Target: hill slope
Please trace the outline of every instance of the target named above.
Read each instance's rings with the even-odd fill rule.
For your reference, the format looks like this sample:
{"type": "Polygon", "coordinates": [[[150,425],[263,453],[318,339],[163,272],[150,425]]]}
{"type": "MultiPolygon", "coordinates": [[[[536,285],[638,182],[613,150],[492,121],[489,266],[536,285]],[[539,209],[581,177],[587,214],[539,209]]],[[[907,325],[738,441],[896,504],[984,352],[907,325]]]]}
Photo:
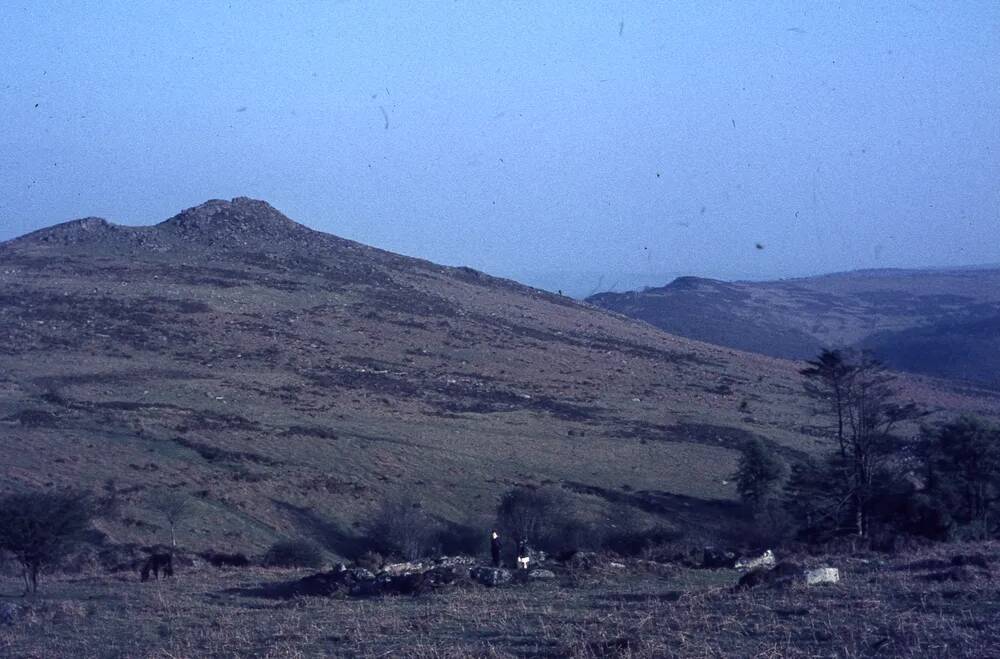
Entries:
{"type": "Polygon", "coordinates": [[[872,349],[893,368],[940,377],[963,379],[1000,389],[1000,309],[1000,268],[947,270],[873,270],[770,282],[726,282],[688,277],[678,279],[664,287],[629,293],[604,293],[587,298],[593,304],[648,322],[672,334],[783,358],[801,359],[816,355],[821,347],[854,346],[872,349]]]}
{"type": "MultiPolygon", "coordinates": [[[[102,523],[111,540],[147,542],[164,537],[163,522],[145,506],[149,490],[169,487],[194,497],[196,515],[181,533],[182,542],[197,547],[254,550],[281,536],[311,535],[336,553],[350,553],[366,516],[388,493],[407,492],[448,523],[486,524],[500,493],[515,484],[559,483],[579,493],[595,515],[606,514],[611,503],[626,503],[693,530],[720,523],[733,495],[734,448],[751,435],[764,436],[790,454],[815,450],[822,434],[800,394],[796,364],[677,338],[597,308],[463,268],[449,268],[360,245],[295,224],[265,203],[244,198],[208,202],[152,227],[123,227],[93,218],[58,225],[0,246],[0,488],[78,486],[116,492],[123,512],[119,520],[102,523]]],[[[938,384],[909,379],[906,392],[932,408],[996,413],[1000,400],[989,393],[948,391],[938,384]]]]}

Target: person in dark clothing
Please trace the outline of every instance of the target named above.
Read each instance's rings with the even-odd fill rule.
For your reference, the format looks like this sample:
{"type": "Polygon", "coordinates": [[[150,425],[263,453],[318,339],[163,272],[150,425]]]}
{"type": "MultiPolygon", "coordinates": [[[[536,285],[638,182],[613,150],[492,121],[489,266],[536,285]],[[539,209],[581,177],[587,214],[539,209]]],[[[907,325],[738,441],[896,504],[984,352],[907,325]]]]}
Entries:
{"type": "Polygon", "coordinates": [[[493,565],[495,567],[501,567],[501,551],[502,547],[498,532],[494,529],[491,534],[491,550],[493,565]]]}

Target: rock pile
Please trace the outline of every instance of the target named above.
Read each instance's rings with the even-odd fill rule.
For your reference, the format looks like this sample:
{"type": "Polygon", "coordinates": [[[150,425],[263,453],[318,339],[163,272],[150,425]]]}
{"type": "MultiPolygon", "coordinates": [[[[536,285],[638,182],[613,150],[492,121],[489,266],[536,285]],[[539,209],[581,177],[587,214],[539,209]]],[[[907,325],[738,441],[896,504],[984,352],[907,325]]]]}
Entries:
{"type": "MultiPolygon", "coordinates": [[[[389,595],[419,594],[443,587],[465,583],[476,583],[488,586],[497,586],[510,582],[513,576],[509,570],[476,565],[475,559],[464,557],[445,557],[432,561],[417,561],[385,565],[377,573],[362,567],[347,567],[341,564],[329,571],[313,574],[277,589],[272,593],[283,597],[308,596],[329,597],[339,595],[362,597],[389,595]]],[[[546,578],[544,574],[535,578],[546,578]]]]}

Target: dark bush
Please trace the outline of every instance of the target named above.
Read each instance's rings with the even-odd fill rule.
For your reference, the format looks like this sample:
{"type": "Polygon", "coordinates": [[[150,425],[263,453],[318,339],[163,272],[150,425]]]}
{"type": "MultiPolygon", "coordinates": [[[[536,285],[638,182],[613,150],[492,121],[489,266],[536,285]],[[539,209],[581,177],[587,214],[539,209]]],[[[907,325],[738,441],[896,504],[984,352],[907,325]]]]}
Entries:
{"type": "Polygon", "coordinates": [[[571,549],[598,548],[605,535],[580,518],[571,498],[561,489],[554,487],[533,488],[529,487],[518,487],[510,490],[503,495],[497,513],[497,526],[502,537],[511,541],[509,547],[513,548],[522,540],[526,540],[531,547],[555,554],[571,549]]]}
{"type": "Polygon", "coordinates": [[[8,495],[0,499],[0,551],[6,550],[22,565],[26,591],[37,592],[38,575],[42,568],[56,563],[82,542],[93,516],[93,511],[88,497],[78,492],[36,492],[8,495]]]}
{"type": "Polygon", "coordinates": [[[218,568],[231,567],[246,567],[250,566],[251,562],[243,553],[228,553],[207,551],[198,555],[213,566],[218,568]]]}
{"type": "Polygon", "coordinates": [[[298,540],[289,540],[276,542],[269,548],[264,557],[263,564],[270,567],[301,567],[318,568],[323,565],[324,559],[321,549],[311,541],[300,539],[298,540]]]}
{"type": "Polygon", "coordinates": [[[439,524],[423,510],[420,502],[405,496],[396,496],[385,501],[370,522],[367,535],[370,549],[385,555],[394,555],[407,560],[413,560],[437,551],[436,542],[439,535],[439,524]]]}
{"type": "Polygon", "coordinates": [[[1000,428],[978,418],[965,416],[934,429],[924,429],[924,453],[928,495],[955,521],[954,535],[958,539],[979,540],[1000,534],[1000,526],[997,522],[1000,511],[1000,428]]]}
{"type": "Polygon", "coordinates": [[[757,512],[779,493],[783,481],[788,475],[787,465],[771,448],[755,437],[741,448],[737,471],[734,477],[740,498],[751,511],[757,512]]]}
{"type": "Polygon", "coordinates": [[[436,543],[442,554],[450,556],[461,555],[475,556],[485,552],[489,539],[489,529],[482,530],[469,526],[458,524],[448,524],[438,531],[436,543]]]}

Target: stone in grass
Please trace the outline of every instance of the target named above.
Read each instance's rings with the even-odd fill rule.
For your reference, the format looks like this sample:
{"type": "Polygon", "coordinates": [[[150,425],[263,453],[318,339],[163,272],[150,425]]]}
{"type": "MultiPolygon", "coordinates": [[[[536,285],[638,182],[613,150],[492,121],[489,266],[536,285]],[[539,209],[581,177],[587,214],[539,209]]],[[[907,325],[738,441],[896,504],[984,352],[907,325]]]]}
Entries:
{"type": "Polygon", "coordinates": [[[832,584],[838,583],[840,579],[839,569],[831,567],[816,568],[818,569],[808,570],[805,573],[805,580],[807,585],[832,584]]]}
{"type": "Polygon", "coordinates": [[[478,566],[470,569],[470,577],[474,580],[486,586],[497,586],[511,581],[511,572],[507,569],[478,566]]]}
{"type": "Polygon", "coordinates": [[[776,560],[772,550],[769,549],[760,556],[752,559],[743,559],[735,563],[734,567],[739,570],[743,570],[748,571],[760,569],[770,569],[774,568],[776,564],[776,560]]]}
{"type": "Polygon", "coordinates": [[[535,580],[539,580],[552,579],[556,577],[555,573],[549,570],[541,569],[535,569],[530,571],[528,575],[529,579],[535,580]]]}

